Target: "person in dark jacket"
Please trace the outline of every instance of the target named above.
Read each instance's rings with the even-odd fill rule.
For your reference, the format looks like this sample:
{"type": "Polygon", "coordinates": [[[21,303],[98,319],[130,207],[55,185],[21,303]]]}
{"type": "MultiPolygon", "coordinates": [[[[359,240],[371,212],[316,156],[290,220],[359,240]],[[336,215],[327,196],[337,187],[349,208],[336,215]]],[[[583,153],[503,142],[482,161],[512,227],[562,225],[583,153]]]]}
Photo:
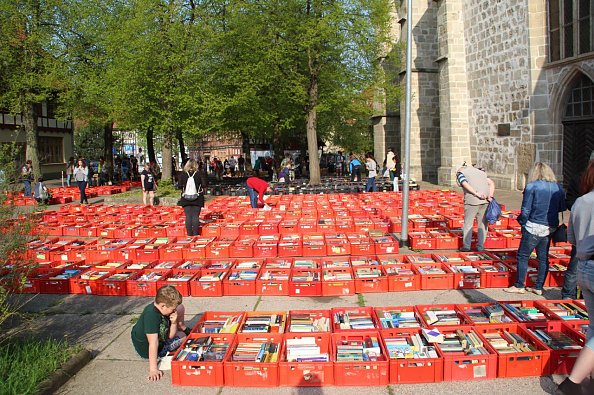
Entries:
{"type": "Polygon", "coordinates": [[[178,183],[182,190],[182,195],[178,203],[178,204],[184,208],[186,218],[185,223],[188,236],[194,236],[199,235],[200,226],[199,217],[201,209],[204,205],[204,195],[203,191],[207,184],[207,180],[203,173],[199,172],[196,160],[190,158],[186,163],[183,169],[178,176],[178,183]],[[189,200],[184,197],[184,193],[189,177],[193,177],[199,197],[194,200],[189,200]]]}

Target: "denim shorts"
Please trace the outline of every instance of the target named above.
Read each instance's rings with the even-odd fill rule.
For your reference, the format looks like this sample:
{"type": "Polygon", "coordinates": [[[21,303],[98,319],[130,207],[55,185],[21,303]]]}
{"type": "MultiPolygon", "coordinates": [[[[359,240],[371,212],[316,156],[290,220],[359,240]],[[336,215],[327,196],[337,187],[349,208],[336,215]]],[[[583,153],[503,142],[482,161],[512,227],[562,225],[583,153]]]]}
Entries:
{"type": "Polygon", "coordinates": [[[158,357],[165,357],[169,352],[177,350],[180,346],[183,341],[179,336],[176,336],[172,338],[167,340],[163,343],[163,347],[159,350],[158,357]]]}
{"type": "MultiPolygon", "coordinates": [[[[594,260],[585,260],[587,261],[578,260],[577,282],[582,291],[587,311],[590,317],[594,314],[594,260]]],[[[587,346],[591,349],[594,345],[591,340],[594,338],[594,320],[590,320],[590,322],[586,336],[587,336],[588,342],[587,346]]]]}

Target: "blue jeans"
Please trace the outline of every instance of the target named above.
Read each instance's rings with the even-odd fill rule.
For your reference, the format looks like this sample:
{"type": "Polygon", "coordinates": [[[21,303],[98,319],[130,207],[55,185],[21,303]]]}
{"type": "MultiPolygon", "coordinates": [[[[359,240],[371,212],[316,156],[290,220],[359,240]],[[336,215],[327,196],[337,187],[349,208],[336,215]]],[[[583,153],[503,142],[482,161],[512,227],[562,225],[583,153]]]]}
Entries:
{"type": "Polygon", "coordinates": [[[162,347],[158,352],[158,357],[162,358],[166,356],[170,352],[172,352],[178,349],[183,342],[184,339],[180,338],[179,336],[175,336],[175,337],[167,340],[163,343],[162,347]]]}
{"type": "MultiPolygon", "coordinates": [[[[580,286],[589,316],[594,314],[594,260],[588,260],[586,261],[578,260],[577,283],[580,286]]],[[[594,320],[590,319],[588,330],[586,334],[587,340],[589,341],[589,345],[593,345],[591,339],[594,339],[594,320]]]]}
{"type": "Polygon", "coordinates": [[[253,188],[248,185],[246,185],[247,187],[248,195],[250,198],[251,207],[253,208],[257,208],[258,204],[258,194],[253,188]]]}
{"type": "Polygon", "coordinates": [[[542,290],[549,268],[548,255],[550,243],[550,236],[541,237],[532,234],[522,227],[522,237],[517,255],[517,277],[514,286],[518,288],[524,288],[528,265],[528,260],[533,250],[536,250],[538,261],[538,274],[536,283],[533,289],[542,290]]]}
{"type": "Polygon", "coordinates": [[[367,182],[366,188],[366,192],[376,192],[376,181],[375,177],[368,177],[367,182]]]}
{"type": "Polygon", "coordinates": [[[571,251],[571,257],[564,275],[564,284],[561,293],[563,299],[577,299],[577,280],[578,260],[576,256],[576,248],[574,244],[571,251]]]}
{"type": "Polygon", "coordinates": [[[66,180],[67,186],[70,187],[71,185],[71,181],[72,175],[70,174],[68,174],[66,180]]]}
{"type": "Polygon", "coordinates": [[[25,197],[29,197],[32,196],[31,180],[29,179],[25,179],[23,180],[24,188],[24,195],[25,197]]]}

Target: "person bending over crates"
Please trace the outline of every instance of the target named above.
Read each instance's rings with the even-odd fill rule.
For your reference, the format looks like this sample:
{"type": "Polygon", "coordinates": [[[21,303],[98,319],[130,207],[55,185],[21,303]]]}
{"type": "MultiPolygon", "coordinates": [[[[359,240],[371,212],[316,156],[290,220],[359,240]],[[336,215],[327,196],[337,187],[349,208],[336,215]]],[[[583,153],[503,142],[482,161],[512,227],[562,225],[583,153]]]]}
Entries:
{"type": "Polygon", "coordinates": [[[267,205],[264,200],[264,195],[267,191],[269,194],[272,190],[266,181],[254,176],[247,178],[246,184],[248,195],[250,198],[251,208],[258,208],[258,202],[262,202],[263,205],[267,205]]]}
{"type": "Polygon", "coordinates": [[[190,328],[186,327],[184,320],[185,309],[182,303],[182,296],[175,287],[167,285],[158,289],[154,302],[146,306],[131,331],[131,339],[134,347],[139,356],[149,360],[149,373],[147,378],[152,381],[160,380],[164,373],[158,366],[158,359],[165,357],[168,353],[176,350],[190,333],[190,328]]]}

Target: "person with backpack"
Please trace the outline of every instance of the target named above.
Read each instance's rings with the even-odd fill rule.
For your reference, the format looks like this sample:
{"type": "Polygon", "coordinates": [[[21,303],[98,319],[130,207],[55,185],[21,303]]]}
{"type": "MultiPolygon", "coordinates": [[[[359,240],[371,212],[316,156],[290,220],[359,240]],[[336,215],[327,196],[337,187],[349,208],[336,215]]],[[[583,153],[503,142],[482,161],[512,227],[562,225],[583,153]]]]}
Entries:
{"type": "Polygon", "coordinates": [[[201,209],[204,205],[204,189],[207,185],[207,181],[203,174],[198,171],[198,166],[195,159],[189,159],[186,163],[183,169],[178,176],[178,184],[181,186],[182,192],[178,205],[184,208],[186,230],[188,236],[194,236],[199,235],[200,225],[199,217],[201,209]]]}

